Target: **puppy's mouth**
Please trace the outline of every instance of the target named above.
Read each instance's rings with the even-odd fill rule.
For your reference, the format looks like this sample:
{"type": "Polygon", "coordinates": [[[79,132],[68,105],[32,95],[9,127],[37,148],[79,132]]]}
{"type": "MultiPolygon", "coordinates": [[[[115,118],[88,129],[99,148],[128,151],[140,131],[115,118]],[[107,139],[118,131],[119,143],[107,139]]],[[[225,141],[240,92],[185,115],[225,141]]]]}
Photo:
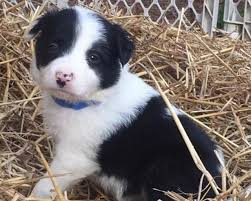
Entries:
{"type": "Polygon", "coordinates": [[[48,88],[46,89],[45,89],[51,96],[62,99],[66,100],[70,102],[76,102],[84,100],[89,100],[90,98],[90,96],[88,95],[78,95],[70,92],[63,89],[48,88]]]}
{"type": "Polygon", "coordinates": [[[73,102],[75,102],[85,99],[86,97],[81,96],[81,97],[75,94],[62,89],[58,89],[48,88],[50,89],[46,89],[46,90],[50,95],[55,97],[58,98],[66,100],[73,102]]]}
{"type": "Polygon", "coordinates": [[[75,94],[62,89],[58,89],[50,88],[46,90],[53,94],[66,95],[73,96],[77,96],[75,94]]]}

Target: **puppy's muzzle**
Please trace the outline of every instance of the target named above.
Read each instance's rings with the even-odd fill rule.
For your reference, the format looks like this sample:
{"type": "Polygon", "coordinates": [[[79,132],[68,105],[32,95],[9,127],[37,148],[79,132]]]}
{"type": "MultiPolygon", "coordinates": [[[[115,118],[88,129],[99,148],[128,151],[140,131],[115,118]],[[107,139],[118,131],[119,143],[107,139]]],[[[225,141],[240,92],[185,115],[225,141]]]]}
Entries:
{"type": "Polygon", "coordinates": [[[61,88],[65,87],[68,83],[73,82],[71,81],[75,78],[74,77],[73,73],[72,73],[56,72],[55,76],[57,85],[61,88]]]}

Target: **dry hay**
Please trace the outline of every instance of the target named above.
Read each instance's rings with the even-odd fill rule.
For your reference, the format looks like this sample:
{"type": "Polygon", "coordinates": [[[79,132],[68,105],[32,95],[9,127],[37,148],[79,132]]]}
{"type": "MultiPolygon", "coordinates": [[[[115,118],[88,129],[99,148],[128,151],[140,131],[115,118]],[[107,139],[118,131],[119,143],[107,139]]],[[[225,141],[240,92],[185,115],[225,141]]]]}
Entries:
{"type": "MultiPolygon", "coordinates": [[[[168,97],[171,102],[179,106],[185,111],[198,123],[208,131],[209,135],[217,141],[224,150],[226,158],[226,166],[223,176],[223,181],[229,182],[229,189],[224,186],[216,200],[223,200],[228,195],[241,200],[251,200],[251,196],[244,199],[241,192],[245,187],[251,183],[251,64],[251,43],[232,40],[225,36],[210,39],[199,30],[195,30],[191,32],[186,32],[175,28],[165,27],[151,23],[142,16],[123,16],[119,11],[115,17],[109,13],[107,7],[103,6],[100,10],[113,21],[121,23],[135,37],[137,48],[136,54],[130,64],[131,71],[136,73],[151,85],[156,86],[156,81],[163,94],[168,97]]],[[[51,161],[52,155],[52,145],[50,137],[45,133],[39,107],[41,96],[38,88],[34,86],[29,71],[29,67],[31,60],[31,51],[30,44],[24,41],[23,37],[24,31],[32,20],[40,13],[48,9],[48,4],[43,4],[38,10],[39,3],[29,3],[23,0],[16,5],[12,4],[7,0],[0,0],[0,117],[0,200],[24,200],[31,190],[34,184],[44,173],[46,162],[40,159],[44,156],[47,161],[51,161]]],[[[66,194],[71,201],[75,199],[88,200],[112,200],[97,187],[89,181],[84,181],[66,194]]],[[[168,195],[180,200],[185,200],[176,194],[168,191],[168,195]]]]}

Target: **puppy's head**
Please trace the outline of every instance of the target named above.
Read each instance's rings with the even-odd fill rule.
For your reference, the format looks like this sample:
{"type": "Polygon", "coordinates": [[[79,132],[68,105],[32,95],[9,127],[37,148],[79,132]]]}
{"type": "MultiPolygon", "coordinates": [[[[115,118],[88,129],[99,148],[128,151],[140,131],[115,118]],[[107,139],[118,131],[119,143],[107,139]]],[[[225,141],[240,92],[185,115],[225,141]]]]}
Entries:
{"type": "Polygon", "coordinates": [[[29,31],[27,37],[36,39],[35,48],[35,55],[33,59],[32,70],[32,74],[35,81],[39,84],[42,89],[47,91],[52,95],[67,99],[85,99],[102,90],[110,87],[116,84],[120,77],[122,68],[128,61],[132,55],[134,49],[134,45],[127,32],[118,25],[111,23],[96,13],[87,9],[78,7],[74,7],[55,12],[49,12],[34,22],[29,31]]]}

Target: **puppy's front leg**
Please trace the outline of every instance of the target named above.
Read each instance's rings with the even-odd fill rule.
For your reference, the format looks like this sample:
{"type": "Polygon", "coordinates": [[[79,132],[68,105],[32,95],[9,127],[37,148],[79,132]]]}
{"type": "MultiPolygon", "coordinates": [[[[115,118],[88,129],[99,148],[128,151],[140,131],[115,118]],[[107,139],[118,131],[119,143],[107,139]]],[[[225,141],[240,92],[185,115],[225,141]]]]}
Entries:
{"type": "MultiPolygon", "coordinates": [[[[78,154],[74,153],[66,154],[64,150],[64,153],[59,154],[55,156],[54,160],[52,161],[50,169],[51,169],[53,176],[56,175],[60,175],[55,177],[54,177],[59,187],[62,191],[66,190],[67,188],[79,180],[91,174],[95,171],[96,171],[97,166],[93,162],[78,154]]],[[[35,186],[33,190],[31,195],[32,197],[43,198],[50,198],[50,197],[54,198],[56,195],[53,184],[50,178],[48,177],[49,178],[44,178],[39,181],[35,186]]],[[[46,173],[45,176],[48,176],[48,173],[46,173]]]]}

